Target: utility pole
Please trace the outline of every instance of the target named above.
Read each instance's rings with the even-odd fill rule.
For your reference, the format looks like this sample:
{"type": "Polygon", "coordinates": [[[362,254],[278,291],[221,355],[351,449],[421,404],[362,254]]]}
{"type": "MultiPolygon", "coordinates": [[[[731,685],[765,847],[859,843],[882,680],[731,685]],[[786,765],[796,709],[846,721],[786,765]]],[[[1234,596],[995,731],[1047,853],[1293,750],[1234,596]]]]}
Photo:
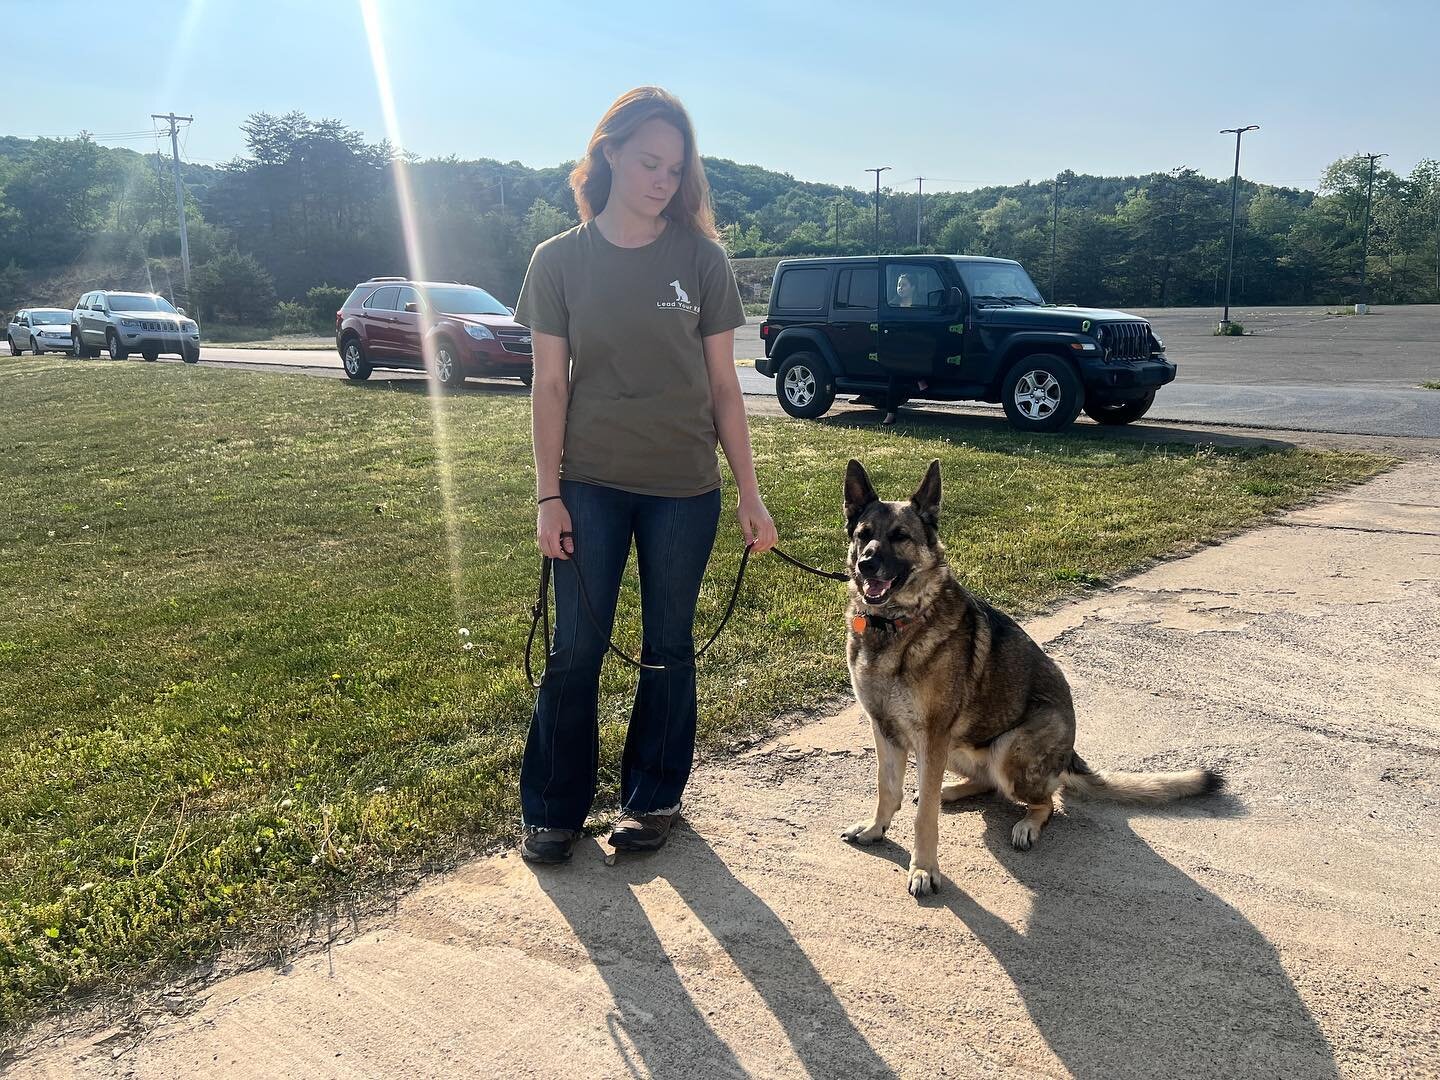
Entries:
{"type": "Polygon", "coordinates": [[[926,179],[924,176],[914,178],[918,183],[917,199],[916,248],[920,247],[922,243],[923,209],[923,184],[926,179]]]}
{"type": "Polygon", "coordinates": [[[190,300],[191,279],[187,231],[183,200],[178,143],[178,122],[193,122],[193,117],[187,116],[181,117],[172,112],[168,114],[151,114],[153,119],[161,119],[169,122],[174,170],[174,178],[182,262],[185,285],[186,302],[190,300]]]}
{"type": "Polygon", "coordinates": [[[1360,299],[1355,308],[1357,314],[1368,314],[1369,300],[1366,281],[1367,275],[1369,230],[1373,192],[1373,184],[1376,160],[1389,154],[1366,154],[1369,164],[1369,173],[1367,185],[1367,197],[1362,238],[1362,259],[1360,273],[1360,299]]]}
{"type": "Polygon", "coordinates": [[[834,201],[833,207],[834,211],[834,237],[835,251],[838,256],[840,250],[840,218],[841,200],[837,197],[834,201]]]}
{"type": "Polygon", "coordinates": [[[1051,295],[1050,302],[1055,304],[1057,295],[1057,264],[1058,218],[1058,195],[1059,187],[1069,183],[1060,179],[1058,173],[1052,182],[1052,240],[1050,290],[1051,295]]]}
{"type": "Polygon", "coordinates": [[[1436,212],[1436,300],[1440,303],[1440,177],[1437,177],[1434,190],[1434,197],[1436,212]]]}
{"type": "Polygon", "coordinates": [[[1259,130],[1259,125],[1250,125],[1242,128],[1230,129],[1222,129],[1220,133],[1234,133],[1236,137],[1236,145],[1234,171],[1232,178],[1232,200],[1229,251],[1224,311],[1220,325],[1221,334],[1227,333],[1230,325],[1229,312],[1230,308],[1236,226],[1238,186],[1238,172],[1242,135],[1248,131],[1259,130]]]}
{"type": "Polygon", "coordinates": [[[881,174],[885,171],[889,171],[892,167],[887,166],[875,168],[868,168],[864,171],[874,172],[876,176],[874,219],[874,244],[875,252],[878,256],[880,250],[879,235],[880,196],[881,174]]]}

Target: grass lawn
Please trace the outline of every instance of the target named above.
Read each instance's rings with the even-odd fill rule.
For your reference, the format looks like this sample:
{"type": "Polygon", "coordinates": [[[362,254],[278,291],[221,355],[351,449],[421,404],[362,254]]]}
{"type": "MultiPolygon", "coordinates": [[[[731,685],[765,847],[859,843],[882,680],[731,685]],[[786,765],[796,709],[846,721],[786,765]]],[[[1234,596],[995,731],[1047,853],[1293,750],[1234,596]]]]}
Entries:
{"type": "MultiPolygon", "coordinates": [[[[30,357],[0,366],[0,906],[0,1031],[87,989],[112,990],[160,976],[166,966],[212,955],[221,944],[284,936],[289,917],[510,839],[517,819],[516,778],[532,697],[519,665],[537,573],[527,396],[474,389],[439,401],[445,436],[438,444],[421,382],[383,386],[175,365],[96,365],[30,357]],[[448,460],[454,509],[447,529],[440,462],[448,460]]],[[[959,442],[916,421],[888,430],[819,423],[758,419],[751,424],[763,490],[791,554],[828,567],[843,562],[840,495],[845,460],[862,457],[884,497],[909,495],[931,456],[942,459],[946,480],[943,534],[960,575],[980,594],[1018,614],[1260,519],[1269,511],[1377,473],[1388,461],[1373,456],[1138,445],[1119,432],[1036,439],[998,431],[959,442]]],[[[843,588],[759,558],[731,626],[705,659],[701,681],[702,747],[714,754],[773,725],[776,717],[845,691],[843,588]]],[[[698,619],[703,633],[719,618],[741,553],[731,488],[698,619]]],[[[608,663],[602,693],[603,790],[612,794],[633,677],[608,663]]],[[[616,636],[633,651],[638,627],[638,592],[628,574],[616,636]]]]}

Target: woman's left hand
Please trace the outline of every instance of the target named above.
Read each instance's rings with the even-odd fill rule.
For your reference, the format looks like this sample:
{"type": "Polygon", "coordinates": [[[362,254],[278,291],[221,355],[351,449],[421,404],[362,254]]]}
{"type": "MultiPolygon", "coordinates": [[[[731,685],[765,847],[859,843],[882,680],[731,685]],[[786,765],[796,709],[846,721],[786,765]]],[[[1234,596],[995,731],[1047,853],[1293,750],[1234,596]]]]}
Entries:
{"type": "Polygon", "coordinates": [[[758,554],[769,550],[779,542],[776,527],[762,500],[757,495],[749,498],[743,497],[739,501],[738,512],[739,523],[747,544],[753,543],[753,553],[758,554]]]}

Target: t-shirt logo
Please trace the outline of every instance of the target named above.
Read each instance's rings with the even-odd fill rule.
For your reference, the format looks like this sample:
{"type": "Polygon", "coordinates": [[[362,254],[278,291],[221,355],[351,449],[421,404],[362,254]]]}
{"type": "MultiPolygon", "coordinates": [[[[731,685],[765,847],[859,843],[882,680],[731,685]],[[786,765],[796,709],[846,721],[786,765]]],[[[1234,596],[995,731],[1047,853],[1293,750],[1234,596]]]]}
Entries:
{"type": "Polygon", "coordinates": [[[698,315],[700,311],[700,306],[691,302],[689,295],[682,286],[680,280],[676,279],[670,283],[670,287],[674,289],[676,299],[657,301],[657,308],[681,310],[698,315]]]}

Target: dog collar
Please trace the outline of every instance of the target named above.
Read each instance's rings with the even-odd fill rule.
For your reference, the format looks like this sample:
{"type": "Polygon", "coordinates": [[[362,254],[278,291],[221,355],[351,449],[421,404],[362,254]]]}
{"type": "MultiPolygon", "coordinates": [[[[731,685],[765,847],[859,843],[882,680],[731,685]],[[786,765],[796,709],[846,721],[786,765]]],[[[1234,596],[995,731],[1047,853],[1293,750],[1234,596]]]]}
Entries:
{"type": "Polygon", "coordinates": [[[888,626],[898,633],[903,631],[920,620],[923,613],[919,612],[909,617],[886,618],[876,615],[857,614],[850,618],[850,629],[857,634],[863,634],[869,627],[883,628],[888,626]]]}

